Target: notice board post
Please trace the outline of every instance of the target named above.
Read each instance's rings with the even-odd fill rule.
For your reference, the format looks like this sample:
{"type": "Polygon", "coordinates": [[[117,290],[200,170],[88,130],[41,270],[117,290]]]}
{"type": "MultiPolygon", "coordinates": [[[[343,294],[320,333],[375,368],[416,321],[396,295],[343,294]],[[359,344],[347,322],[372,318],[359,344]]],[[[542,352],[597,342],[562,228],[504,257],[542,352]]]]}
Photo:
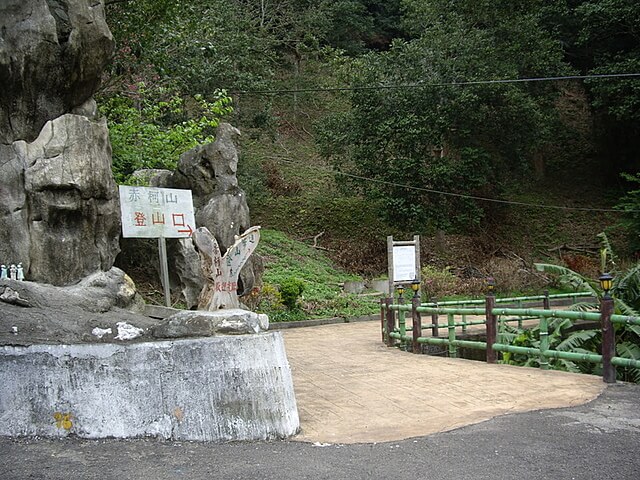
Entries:
{"type": "Polygon", "coordinates": [[[394,241],[392,236],[387,237],[388,270],[389,274],[389,296],[393,297],[396,286],[409,284],[415,280],[420,281],[420,240],[419,235],[415,235],[412,241],[394,241]]]}

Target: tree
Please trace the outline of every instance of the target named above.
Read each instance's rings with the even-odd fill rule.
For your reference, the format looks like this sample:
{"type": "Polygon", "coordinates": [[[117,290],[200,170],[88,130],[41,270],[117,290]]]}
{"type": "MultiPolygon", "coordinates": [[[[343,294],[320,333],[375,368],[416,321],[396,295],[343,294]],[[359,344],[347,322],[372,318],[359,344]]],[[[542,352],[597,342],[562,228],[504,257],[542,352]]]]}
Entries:
{"type": "Polygon", "coordinates": [[[150,88],[141,82],[129,97],[115,96],[105,101],[101,106],[101,111],[109,120],[109,127],[112,152],[114,177],[119,184],[126,184],[132,182],[131,175],[137,169],[175,169],[179,156],[186,151],[200,144],[214,141],[214,130],[218,125],[220,118],[231,113],[230,100],[222,91],[212,103],[199,95],[185,99],[173,92],[150,88]]]}
{"type": "Polygon", "coordinates": [[[107,19],[113,31],[119,47],[130,46],[141,65],[150,64],[161,77],[168,78],[184,92],[199,92],[206,96],[217,89],[254,87],[270,78],[274,64],[273,42],[255,19],[248,17],[244,12],[242,2],[231,2],[219,0],[196,0],[188,2],[174,2],[163,0],[157,3],[148,1],[114,4],[108,11],[107,19]]]}
{"type": "Polygon", "coordinates": [[[622,177],[631,185],[631,189],[624,195],[616,207],[625,213],[621,221],[621,225],[626,229],[628,235],[631,251],[637,253],[640,249],[640,187],[640,173],[632,174],[622,173],[622,177]]]}
{"type": "Polygon", "coordinates": [[[494,196],[499,193],[499,181],[514,173],[527,171],[533,154],[548,142],[556,123],[553,101],[557,94],[553,86],[537,84],[454,85],[468,81],[554,75],[568,71],[560,46],[542,27],[537,9],[542,2],[463,1],[452,3],[445,0],[426,2],[406,0],[405,30],[415,39],[408,41],[396,40],[388,52],[368,54],[354,62],[351,69],[351,83],[357,88],[351,94],[352,111],[328,119],[320,128],[320,146],[338,168],[355,175],[389,183],[355,183],[363,194],[381,202],[388,220],[411,217],[416,225],[430,224],[439,228],[475,224],[483,217],[483,204],[467,199],[419,192],[424,188],[478,196],[494,196]],[[393,85],[412,85],[400,88],[387,88],[393,85]]]}
{"type": "MultiPolygon", "coordinates": [[[[545,25],[562,43],[567,61],[582,74],[640,73],[640,3],[634,0],[566,0],[553,2],[552,6],[545,9],[545,25]]],[[[640,79],[627,78],[619,79],[596,79],[584,81],[590,98],[593,118],[598,136],[593,140],[599,151],[595,159],[599,163],[600,171],[608,174],[610,184],[616,181],[621,171],[639,171],[640,165],[636,153],[640,145],[640,79]]]]}

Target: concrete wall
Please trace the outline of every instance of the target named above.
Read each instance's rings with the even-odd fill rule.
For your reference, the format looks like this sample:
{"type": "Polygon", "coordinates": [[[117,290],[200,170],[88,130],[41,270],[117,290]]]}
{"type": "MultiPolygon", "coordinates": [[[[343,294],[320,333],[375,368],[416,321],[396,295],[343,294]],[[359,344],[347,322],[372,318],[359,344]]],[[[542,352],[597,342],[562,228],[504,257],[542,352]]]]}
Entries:
{"type": "Polygon", "coordinates": [[[71,434],[86,438],[154,436],[169,439],[212,441],[255,440],[291,436],[300,428],[291,375],[281,334],[277,331],[262,334],[203,338],[131,344],[34,345],[29,347],[0,346],[0,435],[11,436],[31,435],[63,437],[71,434]]]}

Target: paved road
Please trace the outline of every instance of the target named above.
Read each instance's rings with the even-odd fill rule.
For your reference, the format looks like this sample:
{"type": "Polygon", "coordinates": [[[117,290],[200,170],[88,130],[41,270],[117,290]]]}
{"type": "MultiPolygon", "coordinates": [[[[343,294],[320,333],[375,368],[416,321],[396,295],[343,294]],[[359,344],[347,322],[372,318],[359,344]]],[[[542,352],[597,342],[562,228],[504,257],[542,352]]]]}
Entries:
{"type": "Polygon", "coordinates": [[[607,388],[599,397],[603,385],[596,378],[503,366],[487,366],[479,362],[415,356],[381,346],[376,327],[356,324],[297,330],[285,333],[301,414],[303,432],[296,440],[221,444],[158,441],[153,439],[88,441],[72,438],[61,440],[35,439],[0,439],[0,479],[8,479],[260,479],[473,479],[640,479],[640,385],[618,384],[607,388]],[[383,415],[375,409],[381,399],[387,401],[383,415]],[[412,408],[403,407],[409,397],[412,408]],[[564,402],[569,408],[556,408],[564,402]],[[398,365],[405,368],[399,375],[398,365]]]}
{"type": "Polygon", "coordinates": [[[180,479],[202,480],[207,479],[277,479],[281,480],[320,479],[384,479],[499,480],[503,479],[596,480],[639,480],[640,473],[640,385],[619,385],[608,388],[601,397],[585,405],[563,409],[545,410],[503,416],[481,423],[447,432],[395,442],[320,446],[298,441],[219,444],[162,442],[151,440],[118,441],[55,440],[20,440],[0,439],[0,479],[79,479],[98,480],[153,479],[157,480],[180,479]]]}

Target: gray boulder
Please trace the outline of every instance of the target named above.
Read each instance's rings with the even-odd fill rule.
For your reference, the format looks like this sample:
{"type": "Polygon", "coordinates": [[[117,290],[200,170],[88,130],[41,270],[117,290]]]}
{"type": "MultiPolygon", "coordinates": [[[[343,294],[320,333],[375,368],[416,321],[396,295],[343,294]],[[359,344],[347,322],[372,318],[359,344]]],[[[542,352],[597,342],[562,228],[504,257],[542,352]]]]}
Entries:
{"type": "Polygon", "coordinates": [[[0,259],[6,263],[22,262],[27,279],[55,285],[70,285],[93,273],[110,269],[119,250],[118,241],[120,226],[117,192],[111,169],[111,153],[106,122],[78,115],[68,114],[46,123],[39,135],[33,142],[18,141],[9,146],[0,146],[0,215],[0,259]]]}
{"type": "Polygon", "coordinates": [[[4,263],[23,263],[27,279],[57,285],[70,285],[93,273],[110,269],[118,252],[119,214],[117,193],[111,170],[111,150],[106,123],[96,118],[97,109],[92,97],[99,83],[102,71],[113,53],[113,39],[105,22],[104,7],[102,0],[2,0],[0,4],[0,160],[0,261],[4,263]]]}
{"type": "MultiPolygon", "coordinates": [[[[234,143],[240,132],[229,124],[223,123],[216,129],[216,141],[203,146],[199,146],[181,155],[176,171],[170,177],[164,177],[165,187],[174,188],[183,188],[192,190],[196,212],[196,221],[199,227],[205,227],[215,235],[223,254],[227,248],[234,243],[235,237],[250,227],[249,211],[244,192],[238,185],[237,174],[238,153],[234,143]]],[[[161,175],[156,175],[156,179],[160,180],[161,175]]]]}
{"type": "MultiPolygon", "coordinates": [[[[251,227],[249,210],[244,191],[239,187],[237,177],[238,153],[234,142],[240,134],[239,130],[227,123],[221,123],[217,129],[215,142],[195,148],[181,155],[176,172],[171,172],[164,170],[144,170],[134,173],[136,177],[147,180],[150,185],[158,187],[188,189],[192,190],[196,221],[198,227],[206,227],[215,237],[223,254],[235,242],[235,238],[251,227]]],[[[197,300],[204,283],[198,255],[190,241],[173,241],[168,245],[172,264],[173,285],[180,285],[188,307],[192,308],[199,304],[197,300]]],[[[256,256],[251,256],[240,273],[240,296],[249,293],[254,286],[259,285],[263,265],[256,256]]]]}
{"type": "Polygon", "coordinates": [[[200,293],[204,285],[205,279],[201,267],[199,254],[195,250],[193,243],[191,239],[180,239],[172,243],[171,249],[174,268],[173,272],[177,277],[176,285],[180,286],[188,308],[198,305],[200,293]]]}
{"type": "Polygon", "coordinates": [[[139,331],[136,341],[151,340],[150,329],[158,322],[143,315],[144,303],[136,291],[132,281],[121,269],[113,268],[105,272],[98,272],[88,276],[75,285],[62,287],[27,281],[18,281],[7,279],[0,280],[0,345],[63,344],[105,342],[128,340],[132,338],[121,334],[124,326],[139,331]],[[96,329],[103,332],[111,329],[111,335],[96,335],[96,329]]]}
{"type": "Polygon", "coordinates": [[[221,335],[237,335],[258,333],[262,331],[268,331],[269,321],[267,316],[263,314],[258,314],[242,309],[225,309],[214,311],[181,311],[167,318],[152,329],[152,335],[158,338],[169,338],[202,337],[221,335]]]}
{"type": "Polygon", "coordinates": [[[216,130],[216,140],[210,144],[199,146],[181,155],[177,169],[169,181],[177,188],[190,188],[197,201],[196,207],[205,205],[214,193],[218,196],[224,194],[236,194],[242,192],[238,185],[237,176],[238,153],[234,142],[240,134],[239,130],[227,123],[221,123],[216,130]]]}
{"type": "Polygon", "coordinates": [[[101,73],[113,54],[114,41],[105,21],[104,6],[102,0],[1,0],[0,5],[0,116],[0,143],[9,144],[17,140],[34,141],[46,122],[71,111],[91,98],[100,82],[101,73]]]}

